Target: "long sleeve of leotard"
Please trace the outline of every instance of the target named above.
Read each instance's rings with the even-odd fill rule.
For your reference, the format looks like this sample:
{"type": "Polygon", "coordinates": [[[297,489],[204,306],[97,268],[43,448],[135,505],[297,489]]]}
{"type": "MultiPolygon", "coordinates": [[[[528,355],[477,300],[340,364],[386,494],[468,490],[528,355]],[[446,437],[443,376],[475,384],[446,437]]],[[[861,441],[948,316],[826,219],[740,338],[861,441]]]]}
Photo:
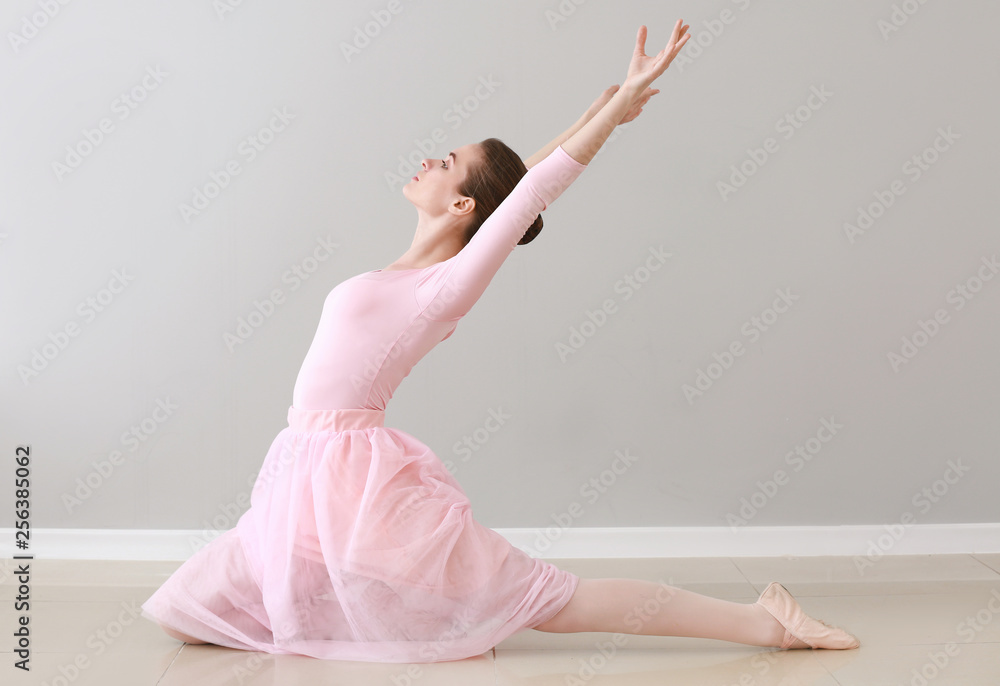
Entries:
{"type": "Polygon", "coordinates": [[[489,283],[538,215],[560,196],[563,192],[588,166],[573,159],[560,145],[544,159],[528,170],[511,192],[481,226],[466,246],[455,256],[426,271],[416,285],[415,296],[424,316],[437,321],[455,320],[465,315],[482,295],[489,283]]]}

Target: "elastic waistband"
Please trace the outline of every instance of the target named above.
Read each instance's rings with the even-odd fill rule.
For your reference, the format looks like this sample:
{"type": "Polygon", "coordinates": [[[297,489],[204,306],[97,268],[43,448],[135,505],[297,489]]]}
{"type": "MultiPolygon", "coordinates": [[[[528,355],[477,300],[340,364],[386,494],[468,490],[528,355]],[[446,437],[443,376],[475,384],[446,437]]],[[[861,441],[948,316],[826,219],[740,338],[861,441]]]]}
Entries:
{"type": "Polygon", "coordinates": [[[384,411],[371,409],[347,409],[319,410],[301,409],[290,407],[288,413],[288,424],[293,431],[308,432],[359,430],[384,426],[384,411]]]}

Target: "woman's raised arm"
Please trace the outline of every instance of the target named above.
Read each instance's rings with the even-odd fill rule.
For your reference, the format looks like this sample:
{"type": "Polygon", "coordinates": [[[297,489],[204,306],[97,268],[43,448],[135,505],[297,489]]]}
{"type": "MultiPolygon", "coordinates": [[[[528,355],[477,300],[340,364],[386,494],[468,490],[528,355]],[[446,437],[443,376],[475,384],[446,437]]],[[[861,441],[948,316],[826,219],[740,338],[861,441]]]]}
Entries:
{"type": "Polygon", "coordinates": [[[613,131],[653,81],[663,73],[690,37],[687,33],[688,26],[677,20],[671,38],[666,47],[653,57],[645,55],[646,25],[641,26],[638,31],[635,48],[625,81],[620,89],[613,95],[608,103],[577,131],[560,145],[577,162],[588,164],[613,131]]]}
{"type": "MultiPolygon", "coordinates": [[[[570,127],[526,160],[525,165],[528,169],[544,159],[571,136],[578,131],[600,111],[611,99],[621,86],[615,84],[607,89],[594,101],[583,115],[570,127]]],[[[643,94],[632,103],[632,107],[618,123],[620,125],[634,120],[642,111],[643,107],[652,95],[659,93],[658,89],[647,88],[643,94]]]]}

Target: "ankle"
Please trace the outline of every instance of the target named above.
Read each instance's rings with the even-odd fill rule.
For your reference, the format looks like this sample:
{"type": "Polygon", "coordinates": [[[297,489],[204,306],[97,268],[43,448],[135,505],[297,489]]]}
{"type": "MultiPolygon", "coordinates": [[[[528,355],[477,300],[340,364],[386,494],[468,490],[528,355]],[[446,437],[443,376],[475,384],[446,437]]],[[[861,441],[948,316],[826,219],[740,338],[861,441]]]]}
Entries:
{"type": "MultiPolygon", "coordinates": [[[[781,648],[785,642],[786,638],[790,636],[784,626],[762,605],[758,601],[753,604],[761,618],[760,620],[761,626],[761,646],[781,648]]],[[[791,645],[785,646],[785,649],[792,649],[809,648],[809,645],[797,638],[791,637],[792,641],[791,645]]]]}

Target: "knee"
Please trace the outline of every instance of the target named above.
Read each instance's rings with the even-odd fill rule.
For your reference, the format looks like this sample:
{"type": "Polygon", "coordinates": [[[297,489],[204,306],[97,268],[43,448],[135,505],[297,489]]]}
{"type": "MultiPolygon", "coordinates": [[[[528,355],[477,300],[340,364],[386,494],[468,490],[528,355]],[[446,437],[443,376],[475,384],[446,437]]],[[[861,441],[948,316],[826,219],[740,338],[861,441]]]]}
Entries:
{"type": "Polygon", "coordinates": [[[558,633],[574,633],[583,631],[581,619],[581,605],[585,605],[586,585],[589,580],[581,579],[578,588],[567,604],[554,616],[548,620],[531,628],[540,631],[558,633]]]}
{"type": "Polygon", "coordinates": [[[575,627],[575,621],[566,607],[552,618],[533,627],[534,630],[555,633],[573,633],[577,631],[575,627]]]}
{"type": "Polygon", "coordinates": [[[205,644],[206,642],[192,637],[162,625],[160,625],[166,634],[173,638],[182,642],[194,645],[205,644]]]}

